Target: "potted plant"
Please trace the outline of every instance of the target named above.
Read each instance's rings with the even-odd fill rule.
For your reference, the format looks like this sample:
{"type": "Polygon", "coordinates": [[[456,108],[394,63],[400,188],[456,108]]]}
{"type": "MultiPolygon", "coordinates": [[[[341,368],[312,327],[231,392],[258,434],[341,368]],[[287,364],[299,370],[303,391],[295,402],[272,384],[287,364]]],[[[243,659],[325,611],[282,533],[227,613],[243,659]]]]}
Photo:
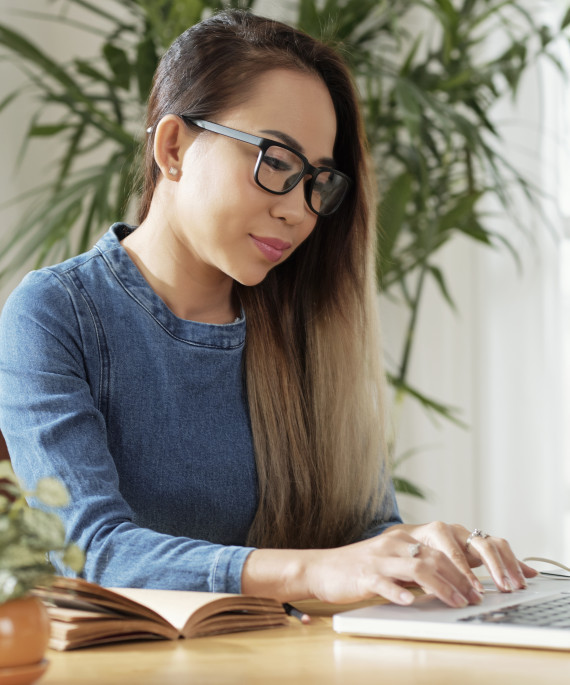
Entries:
{"type": "Polygon", "coordinates": [[[31,594],[32,588],[39,584],[45,584],[55,572],[47,554],[53,553],[59,556],[65,565],[75,571],[81,570],[83,563],[83,554],[75,544],[66,544],[64,527],[58,515],[51,509],[65,506],[69,500],[66,488],[55,478],[44,478],[39,480],[34,491],[26,491],[15,475],[9,461],[1,461],[0,466],[0,681],[6,682],[12,678],[19,683],[31,683],[45,671],[47,664],[44,655],[49,640],[49,621],[43,603],[31,594]],[[43,509],[28,506],[26,500],[31,496],[43,509]]]}
{"type": "MultiPolygon", "coordinates": [[[[464,425],[456,409],[425,394],[410,377],[410,363],[417,340],[416,327],[428,284],[434,285],[451,307],[455,307],[453,288],[436,260],[441,249],[459,236],[491,248],[504,247],[517,259],[516,251],[504,236],[493,230],[493,221],[484,208],[484,199],[493,199],[524,228],[519,205],[512,200],[519,194],[534,208],[541,192],[529,183],[503,155],[502,136],[489,115],[499,100],[516,96],[520,80],[539,58],[550,59],[564,72],[552,48],[558,36],[567,36],[570,29],[570,8],[556,28],[548,29],[524,0],[295,0],[269,12],[336,46],[345,55],[359,87],[371,154],[377,168],[379,205],[378,286],[384,297],[399,304],[407,317],[401,347],[387,362],[388,376],[395,393],[396,407],[409,397],[430,413],[464,425]]],[[[0,55],[11,60],[26,76],[26,82],[0,100],[0,114],[24,93],[31,93],[35,101],[23,147],[50,139],[59,142],[60,158],[51,163],[43,184],[18,198],[27,205],[19,224],[0,230],[0,283],[32,257],[37,265],[50,264],[87,249],[110,223],[129,215],[130,193],[136,178],[138,154],[144,137],[144,107],[159,57],[181,31],[214,10],[230,6],[268,13],[259,0],[111,0],[103,6],[89,0],[55,0],[49,13],[33,12],[33,18],[55,19],[72,32],[93,33],[101,38],[100,54],[82,55],[65,62],[52,58],[41,44],[0,22],[0,55]]],[[[423,491],[406,479],[394,477],[395,489],[421,496],[423,491]]],[[[406,457],[398,452],[397,430],[390,443],[395,468],[406,457]]]]}

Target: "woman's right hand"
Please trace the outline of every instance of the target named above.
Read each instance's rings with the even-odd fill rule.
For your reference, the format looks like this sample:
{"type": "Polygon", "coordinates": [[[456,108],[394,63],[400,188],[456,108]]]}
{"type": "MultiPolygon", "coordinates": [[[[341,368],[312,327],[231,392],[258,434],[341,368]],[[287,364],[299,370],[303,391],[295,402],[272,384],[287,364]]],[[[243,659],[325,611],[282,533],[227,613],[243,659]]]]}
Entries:
{"type": "Polygon", "coordinates": [[[315,558],[307,568],[307,579],[310,595],[327,602],[346,603],[381,596],[397,604],[411,604],[415,596],[402,584],[416,584],[428,593],[433,594],[450,606],[457,607],[480,603],[482,598],[467,578],[444,553],[422,544],[405,532],[397,530],[388,530],[377,537],[332,550],[315,550],[315,558]]]}
{"type": "Polygon", "coordinates": [[[242,576],[242,593],[273,597],[283,601],[290,601],[313,598],[332,603],[348,603],[381,596],[394,603],[406,605],[414,601],[414,595],[402,585],[415,583],[428,593],[433,594],[451,607],[460,607],[481,602],[481,597],[469,580],[444,553],[422,544],[401,529],[389,530],[376,537],[334,549],[298,550],[255,550],[247,559],[242,576]]]}
{"type": "Polygon", "coordinates": [[[481,597],[469,580],[444,553],[421,544],[408,534],[398,530],[388,531],[377,537],[334,549],[316,551],[317,557],[307,570],[308,585],[311,595],[327,602],[341,603],[358,601],[379,595],[397,604],[411,604],[415,596],[401,584],[417,584],[425,591],[436,596],[451,607],[458,607],[480,603],[481,597]]]}

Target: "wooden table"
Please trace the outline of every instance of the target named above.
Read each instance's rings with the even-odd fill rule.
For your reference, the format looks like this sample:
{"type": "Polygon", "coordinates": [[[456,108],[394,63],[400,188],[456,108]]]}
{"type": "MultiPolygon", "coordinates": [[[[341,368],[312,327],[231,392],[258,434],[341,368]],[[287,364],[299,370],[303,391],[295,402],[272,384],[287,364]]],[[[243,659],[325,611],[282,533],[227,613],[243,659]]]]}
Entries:
{"type": "Polygon", "coordinates": [[[48,651],[50,666],[38,685],[198,685],[273,685],[278,682],[293,685],[337,684],[364,685],[370,684],[397,685],[570,685],[570,652],[566,652],[429,643],[343,636],[333,633],[330,616],[313,616],[311,625],[303,625],[291,617],[289,627],[261,631],[170,642],[138,642],[60,653],[48,651]]]}

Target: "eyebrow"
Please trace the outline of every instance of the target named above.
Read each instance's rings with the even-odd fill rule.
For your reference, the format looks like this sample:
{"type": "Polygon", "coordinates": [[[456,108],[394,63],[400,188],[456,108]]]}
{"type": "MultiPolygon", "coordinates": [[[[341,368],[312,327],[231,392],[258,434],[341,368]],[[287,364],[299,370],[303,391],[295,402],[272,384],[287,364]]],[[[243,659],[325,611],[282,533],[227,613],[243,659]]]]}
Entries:
{"type": "MultiPolygon", "coordinates": [[[[303,154],[305,154],[305,151],[303,147],[297,140],[285,133],[277,130],[262,130],[261,133],[265,133],[280,138],[285,144],[303,154]]],[[[318,159],[318,164],[336,169],[336,164],[333,158],[327,157],[318,159]]]]}

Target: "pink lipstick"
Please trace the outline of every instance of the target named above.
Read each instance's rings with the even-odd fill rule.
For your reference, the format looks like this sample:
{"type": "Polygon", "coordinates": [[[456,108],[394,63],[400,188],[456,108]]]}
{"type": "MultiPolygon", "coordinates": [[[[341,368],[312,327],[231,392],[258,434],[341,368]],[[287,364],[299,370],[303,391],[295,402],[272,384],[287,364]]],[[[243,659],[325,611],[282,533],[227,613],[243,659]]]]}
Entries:
{"type": "Polygon", "coordinates": [[[285,242],[277,238],[259,237],[250,234],[250,237],[259,250],[269,261],[276,262],[280,260],[283,254],[283,252],[291,247],[291,243],[285,242]]]}

